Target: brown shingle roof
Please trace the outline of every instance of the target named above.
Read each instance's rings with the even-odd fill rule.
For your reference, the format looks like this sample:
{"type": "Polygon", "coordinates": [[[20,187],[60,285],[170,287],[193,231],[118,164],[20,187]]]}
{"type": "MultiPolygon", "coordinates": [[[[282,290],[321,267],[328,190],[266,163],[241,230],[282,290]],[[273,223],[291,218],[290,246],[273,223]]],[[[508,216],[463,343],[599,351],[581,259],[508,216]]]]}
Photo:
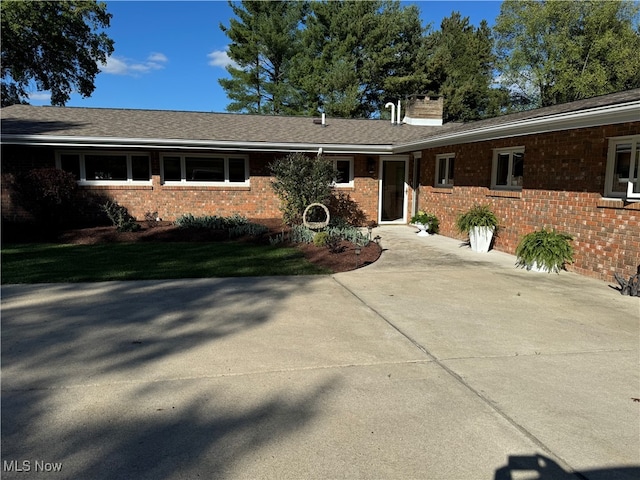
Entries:
{"type": "Polygon", "coordinates": [[[440,126],[391,125],[390,121],[327,118],[326,127],[316,124],[313,118],[173,111],[59,107],[37,107],[25,105],[15,105],[1,109],[2,125],[2,136],[6,138],[13,135],[30,135],[45,137],[107,139],[128,139],[130,145],[138,140],[147,145],[155,140],[191,141],[212,144],[216,142],[237,142],[257,145],[280,144],[378,146],[388,148],[405,145],[412,146],[446,135],[477,131],[486,128],[496,127],[596,108],[640,101],[640,88],[584,100],[462,124],[448,124],[440,126]]]}
{"type": "Polygon", "coordinates": [[[60,107],[37,107],[25,105],[14,105],[2,109],[2,134],[40,134],[44,135],[115,138],[164,139],[214,141],[331,144],[352,144],[391,145],[422,138],[434,127],[422,127],[406,125],[394,126],[388,121],[327,118],[325,127],[314,123],[311,117],[293,117],[191,112],[60,107]]]}

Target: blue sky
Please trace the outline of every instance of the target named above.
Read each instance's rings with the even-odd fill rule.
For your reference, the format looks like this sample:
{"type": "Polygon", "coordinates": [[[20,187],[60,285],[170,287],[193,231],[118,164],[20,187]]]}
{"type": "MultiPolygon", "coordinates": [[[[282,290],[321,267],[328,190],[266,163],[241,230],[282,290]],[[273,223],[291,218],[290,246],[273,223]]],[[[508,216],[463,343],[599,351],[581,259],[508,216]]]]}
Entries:
{"type": "MultiPolygon", "coordinates": [[[[229,76],[224,67],[228,61],[225,51],[229,40],[219,27],[220,22],[227,26],[233,14],[226,1],[107,1],[107,9],[113,16],[108,33],[115,43],[115,51],[96,79],[94,92],[88,99],[74,93],[66,106],[203,111],[223,112],[229,102],[217,79],[229,76]]],[[[442,19],[457,11],[470,18],[471,24],[478,25],[483,18],[492,26],[500,10],[500,1],[411,1],[401,3],[418,5],[424,25],[432,23],[434,29],[438,29],[442,19]]],[[[29,99],[32,105],[48,105],[48,94],[35,92],[29,99]]]]}

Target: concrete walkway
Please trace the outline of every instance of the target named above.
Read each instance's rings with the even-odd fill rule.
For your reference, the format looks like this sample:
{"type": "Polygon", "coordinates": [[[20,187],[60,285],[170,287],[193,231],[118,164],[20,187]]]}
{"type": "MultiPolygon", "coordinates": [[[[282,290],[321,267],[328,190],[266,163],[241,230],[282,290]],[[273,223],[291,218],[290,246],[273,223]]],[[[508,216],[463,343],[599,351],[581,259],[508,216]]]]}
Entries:
{"type": "Polygon", "coordinates": [[[385,251],[379,262],[356,271],[322,277],[251,278],[17,286],[2,287],[2,478],[169,479],[215,478],[520,479],[631,479],[640,476],[640,401],[639,352],[640,299],[621,296],[606,283],[565,272],[557,276],[514,269],[515,257],[497,252],[475,255],[457,241],[439,236],[420,238],[410,226],[377,227],[385,251]]]}

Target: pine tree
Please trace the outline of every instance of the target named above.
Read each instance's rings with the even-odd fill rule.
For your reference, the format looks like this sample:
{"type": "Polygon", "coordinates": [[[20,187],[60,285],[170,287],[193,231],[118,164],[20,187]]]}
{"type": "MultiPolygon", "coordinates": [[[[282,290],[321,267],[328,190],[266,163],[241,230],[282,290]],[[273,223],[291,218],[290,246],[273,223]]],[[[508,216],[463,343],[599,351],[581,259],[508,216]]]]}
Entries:
{"type": "Polygon", "coordinates": [[[413,71],[423,33],[418,10],[415,6],[403,7],[397,2],[387,1],[370,1],[366,2],[315,2],[311,4],[311,12],[302,35],[302,47],[295,59],[294,74],[295,82],[304,93],[309,102],[308,111],[323,111],[329,115],[356,118],[367,118],[382,110],[385,103],[407,93],[409,86],[416,83],[413,71]]]}
{"type": "Polygon", "coordinates": [[[439,94],[444,96],[444,122],[469,121],[495,115],[499,112],[505,100],[504,92],[492,88],[495,59],[492,49],[493,45],[490,29],[484,19],[477,28],[470,25],[468,17],[462,17],[459,12],[452,12],[451,16],[442,20],[440,30],[432,33],[426,38],[422,56],[421,68],[427,81],[422,87],[427,91],[439,94]]]}
{"type": "Polygon", "coordinates": [[[304,19],[307,4],[303,2],[289,1],[262,2],[258,1],[243,1],[240,5],[228,2],[237,18],[230,19],[230,26],[219,25],[231,41],[229,48],[229,56],[237,66],[226,67],[232,78],[218,80],[232,102],[227,106],[227,111],[266,114],[280,114],[297,113],[300,109],[300,95],[289,79],[290,62],[299,47],[299,25],[304,19]]]}

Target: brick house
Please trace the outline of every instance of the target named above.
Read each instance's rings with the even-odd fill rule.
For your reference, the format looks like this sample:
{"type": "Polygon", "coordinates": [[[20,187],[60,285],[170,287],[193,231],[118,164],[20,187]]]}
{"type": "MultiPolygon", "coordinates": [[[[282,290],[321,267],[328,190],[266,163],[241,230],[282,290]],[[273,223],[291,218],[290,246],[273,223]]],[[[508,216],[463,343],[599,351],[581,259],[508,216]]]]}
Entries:
{"type": "Polygon", "coordinates": [[[461,239],[454,226],[456,215],[476,203],[490,204],[502,224],[494,249],[513,253],[521,236],[540,227],[554,228],[573,235],[576,254],[572,271],[611,281],[614,272],[631,275],[640,262],[640,88],[556,106],[464,124],[442,124],[442,100],[416,95],[406,100],[403,121],[265,116],[167,111],[14,106],[2,108],[2,218],[15,220],[20,213],[12,203],[8,179],[12,173],[52,165],[73,172],[84,190],[105,195],[127,207],[132,215],[141,219],[146,212],[155,212],[168,221],[188,212],[197,215],[229,215],[238,213],[254,219],[279,217],[278,201],[270,187],[269,163],[291,152],[321,153],[333,161],[340,175],[334,189],[356,203],[370,221],[405,224],[419,208],[439,216],[441,234],[461,239]]]}

